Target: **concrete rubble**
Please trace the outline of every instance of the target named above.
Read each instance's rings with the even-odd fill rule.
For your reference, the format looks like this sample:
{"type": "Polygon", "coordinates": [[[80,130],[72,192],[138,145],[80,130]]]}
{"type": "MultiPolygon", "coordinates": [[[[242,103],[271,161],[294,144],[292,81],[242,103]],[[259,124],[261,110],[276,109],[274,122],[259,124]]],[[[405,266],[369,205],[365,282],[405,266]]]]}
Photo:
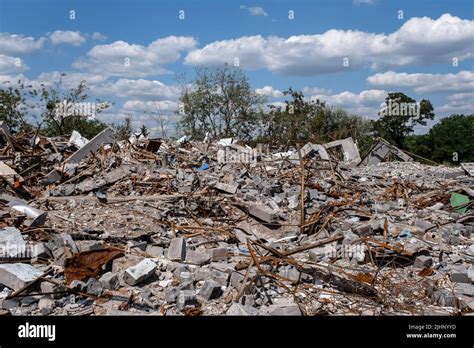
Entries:
{"type": "Polygon", "coordinates": [[[299,150],[293,147],[272,147],[262,144],[253,147],[230,138],[214,142],[200,142],[184,137],[176,141],[140,137],[118,142],[108,128],[89,141],[76,132],[70,137],[33,139],[12,135],[1,123],[0,144],[3,148],[0,164],[0,258],[1,312],[16,315],[270,315],[436,315],[469,314],[474,312],[474,181],[471,164],[455,167],[424,165],[382,139],[377,140],[369,153],[362,157],[353,138],[341,139],[324,144],[302,144],[299,150]]]}

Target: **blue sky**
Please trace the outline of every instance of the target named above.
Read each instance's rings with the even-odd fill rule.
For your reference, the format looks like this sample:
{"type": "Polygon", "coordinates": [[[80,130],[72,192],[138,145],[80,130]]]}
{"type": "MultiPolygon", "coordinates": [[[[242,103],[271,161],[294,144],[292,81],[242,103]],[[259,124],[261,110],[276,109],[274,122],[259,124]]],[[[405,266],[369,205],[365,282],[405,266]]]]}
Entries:
{"type": "MultiPolygon", "coordinates": [[[[137,128],[142,122],[156,129],[153,112],[175,109],[178,102],[179,90],[175,76],[184,72],[191,77],[196,66],[215,66],[228,62],[233,64],[237,57],[256,91],[267,95],[270,103],[282,102],[281,92],[290,86],[303,90],[308,98],[319,98],[355,113],[374,119],[387,91],[403,91],[417,100],[424,98],[433,101],[438,118],[454,113],[472,113],[474,80],[473,65],[474,41],[474,2],[469,0],[395,1],[390,0],[284,1],[224,1],[204,0],[172,1],[144,0],[128,1],[0,0],[0,80],[5,81],[20,77],[31,82],[53,83],[59,72],[67,72],[71,83],[86,79],[92,95],[115,102],[114,108],[102,116],[106,121],[117,121],[130,114],[137,128]],[[124,67],[124,58],[129,58],[130,66],[124,67]],[[343,67],[343,58],[348,58],[349,66],[343,67]],[[70,19],[70,10],[75,11],[75,19],[70,19]],[[289,11],[294,11],[294,19],[289,19],[289,11]],[[185,19],[177,17],[182,9],[185,19]],[[458,60],[457,66],[453,66],[454,57],[458,60]],[[403,10],[403,19],[397,18],[403,10]]],[[[424,133],[427,128],[418,128],[418,132],[424,133]]]]}

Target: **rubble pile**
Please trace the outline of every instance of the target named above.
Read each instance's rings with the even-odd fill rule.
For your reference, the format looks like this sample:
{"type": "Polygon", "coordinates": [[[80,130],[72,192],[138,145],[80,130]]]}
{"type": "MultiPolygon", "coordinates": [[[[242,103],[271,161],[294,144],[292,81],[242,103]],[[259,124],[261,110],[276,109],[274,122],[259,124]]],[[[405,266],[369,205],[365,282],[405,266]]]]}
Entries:
{"type": "Polygon", "coordinates": [[[176,141],[133,137],[127,141],[116,141],[108,128],[90,141],[75,133],[69,138],[50,138],[22,135],[13,136],[3,127],[0,173],[2,184],[0,199],[0,310],[3,315],[322,315],[467,314],[474,310],[474,215],[473,211],[474,179],[464,167],[429,166],[419,163],[381,139],[362,160],[353,139],[348,138],[325,144],[308,144],[300,148],[271,148],[261,145],[254,148],[226,139],[216,142],[197,142],[183,138],[176,141]],[[388,162],[394,155],[403,162],[388,162]]]}

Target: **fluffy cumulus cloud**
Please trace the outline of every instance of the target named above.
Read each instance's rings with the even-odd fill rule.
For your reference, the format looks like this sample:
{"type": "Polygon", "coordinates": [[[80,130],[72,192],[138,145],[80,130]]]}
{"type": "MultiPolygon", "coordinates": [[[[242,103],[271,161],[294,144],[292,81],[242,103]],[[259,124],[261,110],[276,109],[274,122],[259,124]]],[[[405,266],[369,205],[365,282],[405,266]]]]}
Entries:
{"type": "Polygon", "coordinates": [[[371,118],[375,118],[378,114],[387,94],[385,90],[372,89],[362,91],[359,93],[355,93],[346,91],[336,94],[317,94],[309,96],[309,99],[323,101],[330,106],[344,108],[350,112],[371,118]]]}
{"type": "Polygon", "coordinates": [[[265,10],[261,7],[256,6],[250,7],[243,5],[242,6],[241,4],[240,9],[248,11],[249,14],[253,16],[268,16],[268,15],[265,10]]]}
{"type": "Polygon", "coordinates": [[[130,79],[117,79],[119,80],[104,83],[93,87],[93,92],[99,95],[107,96],[108,95],[112,95],[118,97],[139,97],[140,99],[177,100],[180,95],[180,89],[176,86],[167,85],[159,81],[155,80],[138,79],[134,80],[130,79]]]}
{"type": "Polygon", "coordinates": [[[271,86],[264,86],[263,88],[259,88],[255,89],[255,93],[272,98],[278,98],[283,97],[283,92],[277,89],[275,89],[271,86]]]}
{"type": "Polygon", "coordinates": [[[147,46],[135,44],[130,44],[124,41],[118,41],[105,45],[96,45],[88,52],[86,57],[80,58],[73,63],[74,68],[85,70],[94,73],[99,73],[110,76],[140,77],[150,76],[169,72],[165,69],[164,65],[176,62],[181,56],[181,52],[186,52],[195,48],[196,44],[196,40],[191,37],[184,37],[171,36],[164,38],[155,40],[147,46]]]}
{"type": "Polygon", "coordinates": [[[65,31],[59,30],[57,30],[52,33],[49,36],[50,42],[54,45],[64,44],[68,44],[74,46],[79,46],[85,42],[86,42],[86,38],[78,31],[71,31],[67,30],[65,31]]]}
{"type": "Polygon", "coordinates": [[[0,75],[7,74],[23,72],[28,70],[29,68],[27,64],[25,63],[19,58],[12,57],[0,54],[0,75]]]}
{"type": "Polygon", "coordinates": [[[454,113],[472,114],[474,109],[474,94],[473,90],[468,92],[460,93],[455,93],[447,97],[447,103],[435,108],[435,113],[440,114],[447,116],[454,113]]]}
{"type": "Polygon", "coordinates": [[[185,64],[192,65],[220,65],[224,63],[234,64],[236,58],[239,58],[239,64],[245,68],[254,69],[265,67],[267,64],[267,40],[260,35],[248,37],[247,36],[236,39],[217,41],[213,42],[200,49],[195,50],[189,53],[185,58],[185,64]]]}
{"type": "Polygon", "coordinates": [[[28,54],[40,50],[44,46],[45,38],[34,39],[33,37],[26,37],[23,35],[12,34],[6,33],[0,33],[0,54],[14,55],[17,54],[28,54]]]}
{"type": "Polygon", "coordinates": [[[413,64],[428,64],[442,62],[449,63],[454,56],[460,61],[472,57],[474,40],[474,21],[460,18],[449,14],[444,14],[437,19],[415,17],[407,21],[396,31],[387,35],[360,31],[331,29],[321,34],[291,36],[287,38],[272,36],[264,38],[260,35],[213,42],[188,54],[184,62],[189,65],[216,65],[224,63],[233,64],[237,57],[242,67],[249,69],[259,69],[264,68],[277,73],[303,76],[320,74],[367,67],[380,68],[413,64]]]}
{"type": "Polygon", "coordinates": [[[416,73],[411,74],[405,73],[397,73],[389,70],[388,72],[376,74],[368,77],[367,80],[371,85],[387,88],[409,87],[418,93],[440,92],[453,91],[463,91],[474,90],[474,72],[470,71],[461,71],[456,74],[451,73],[445,74],[438,74],[416,73]]]}

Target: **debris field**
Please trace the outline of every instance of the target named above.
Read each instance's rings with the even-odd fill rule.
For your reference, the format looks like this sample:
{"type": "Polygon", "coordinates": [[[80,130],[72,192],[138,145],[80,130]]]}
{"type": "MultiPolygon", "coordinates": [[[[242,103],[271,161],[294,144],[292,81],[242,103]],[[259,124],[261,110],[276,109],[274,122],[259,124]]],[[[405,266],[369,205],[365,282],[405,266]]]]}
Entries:
{"type": "Polygon", "coordinates": [[[455,315],[472,313],[474,309],[474,181],[471,163],[451,167],[422,164],[382,139],[377,140],[367,156],[362,159],[352,137],[325,144],[308,144],[297,148],[258,146],[252,147],[227,139],[211,142],[194,141],[184,137],[178,140],[149,139],[133,136],[127,141],[117,141],[109,128],[88,141],[75,131],[70,137],[48,138],[31,134],[12,135],[4,125],[0,125],[0,314],[5,315],[327,315],[455,315]]]}

